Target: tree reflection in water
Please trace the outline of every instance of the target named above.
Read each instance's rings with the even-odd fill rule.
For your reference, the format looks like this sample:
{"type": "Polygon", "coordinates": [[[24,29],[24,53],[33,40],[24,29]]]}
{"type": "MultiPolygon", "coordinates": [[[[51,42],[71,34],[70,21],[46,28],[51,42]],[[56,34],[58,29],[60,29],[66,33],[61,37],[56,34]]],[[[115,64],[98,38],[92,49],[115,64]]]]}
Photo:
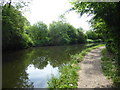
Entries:
{"type": "Polygon", "coordinates": [[[30,81],[28,77],[28,73],[27,75],[26,71],[25,71],[22,73],[21,74],[19,82],[17,82],[17,86],[13,88],[34,88],[33,82],[30,81]]]}
{"type": "Polygon", "coordinates": [[[39,69],[43,69],[45,66],[46,68],[46,66],[48,63],[47,55],[46,57],[44,56],[40,57],[38,57],[32,61],[32,63],[34,66],[35,67],[39,69]]]}
{"type": "Polygon", "coordinates": [[[31,48],[23,50],[22,50],[15,52],[4,54],[3,52],[3,60],[2,71],[3,76],[2,87],[5,88],[26,88],[30,87],[31,88],[35,87],[35,88],[44,86],[44,88],[47,82],[47,80],[46,78],[51,76],[51,73],[56,74],[59,72],[57,70],[63,65],[68,64],[66,63],[70,60],[70,56],[81,52],[84,47],[84,45],[73,45],[71,46],[60,46],[48,47],[39,47],[31,48]],[[36,84],[38,86],[35,86],[35,82],[36,84]],[[38,77],[35,76],[37,75],[38,77]],[[30,67],[31,65],[31,69],[30,67]],[[44,83],[45,85],[43,85],[44,83]],[[31,72],[28,72],[29,71],[31,72]]]}

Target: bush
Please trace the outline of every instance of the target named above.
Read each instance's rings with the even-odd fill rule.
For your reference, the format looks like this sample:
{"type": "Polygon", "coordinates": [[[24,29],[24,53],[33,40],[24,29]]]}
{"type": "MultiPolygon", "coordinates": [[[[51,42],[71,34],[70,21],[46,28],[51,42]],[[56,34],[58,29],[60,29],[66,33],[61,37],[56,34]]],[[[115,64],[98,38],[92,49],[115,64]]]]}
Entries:
{"type": "Polygon", "coordinates": [[[67,66],[62,67],[60,71],[61,73],[60,77],[58,78],[57,78],[53,76],[48,83],[49,87],[47,88],[77,88],[77,84],[78,78],[77,70],[79,70],[79,67],[75,67],[77,66],[74,64],[69,63],[67,66]]]}

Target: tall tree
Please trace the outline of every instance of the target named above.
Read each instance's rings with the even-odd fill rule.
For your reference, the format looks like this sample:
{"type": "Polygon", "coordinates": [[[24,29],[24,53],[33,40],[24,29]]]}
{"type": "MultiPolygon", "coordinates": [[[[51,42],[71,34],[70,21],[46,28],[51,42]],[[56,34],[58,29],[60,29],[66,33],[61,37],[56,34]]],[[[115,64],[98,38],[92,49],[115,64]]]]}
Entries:
{"type": "Polygon", "coordinates": [[[9,4],[5,4],[2,11],[2,37],[3,45],[3,49],[11,49],[15,48],[13,49],[21,48],[25,48],[29,46],[30,45],[32,45],[32,42],[30,38],[25,32],[26,19],[23,15],[22,17],[22,13],[16,9],[11,4],[9,8],[9,4]]]}
{"type": "Polygon", "coordinates": [[[47,28],[47,25],[45,23],[38,21],[40,22],[38,22],[30,27],[27,32],[31,38],[32,38],[35,43],[40,45],[44,45],[48,44],[48,40],[49,40],[48,36],[48,32],[49,32],[47,28]]]}
{"type": "Polygon", "coordinates": [[[82,16],[85,13],[90,14],[94,14],[94,18],[91,20],[91,24],[92,24],[95,30],[98,30],[102,32],[105,37],[106,41],[106,46],[108,50],[114,52],[116,55],[117,53],[118,59],[119,64],[120,62],[120,48],[119,50],[120,46],[120,36],[119,38],[120,34],[120,26],[119,28],[120,24],[120,11],[119,13],[120,7],[120,2],[101,2],[103,3],[97,2],[79,2],[79,0],[75,0],[77,1],[73,1],[72,4],[74,5],[74,9],[78,11],[82,16]]]}
{"type": "Polygon", "coordinates": [[[79,29],[74,28],[73,26],[68,23],[62,22],[63,21],[59,21],[57,22],[53,22],[52,25],[51,23],[49,27],[50,33],[49,32],[50,37],[50,41],[52,45],[56,45],[71,44],[80,43],[84,43],[86,39],[85,40],[85,36],[81,30],[79,29]]]}

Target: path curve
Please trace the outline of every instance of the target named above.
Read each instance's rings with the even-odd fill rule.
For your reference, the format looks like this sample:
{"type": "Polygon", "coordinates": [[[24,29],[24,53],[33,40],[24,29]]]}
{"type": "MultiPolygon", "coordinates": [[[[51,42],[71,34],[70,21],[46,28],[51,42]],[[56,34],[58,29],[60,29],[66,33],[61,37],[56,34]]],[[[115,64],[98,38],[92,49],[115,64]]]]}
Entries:
{"type": "Polygon", "coordinates": [[[101,88],[105,87],[103,88],[107,87],[105,88],[110,87],[112,87],[112,80],[109,79],[109,80],[103,75],[101,65],[101,59],[100,61],[101,57],[101,51],[104,47],[105,49],[104,45],[103,47],[98,47],[100,48],[95,49],[90,52],[85,56],[83,61],[79,63],[79,64],[81,68],[81,69],[78,73],[79,75],[78,88],[101,88]]]}

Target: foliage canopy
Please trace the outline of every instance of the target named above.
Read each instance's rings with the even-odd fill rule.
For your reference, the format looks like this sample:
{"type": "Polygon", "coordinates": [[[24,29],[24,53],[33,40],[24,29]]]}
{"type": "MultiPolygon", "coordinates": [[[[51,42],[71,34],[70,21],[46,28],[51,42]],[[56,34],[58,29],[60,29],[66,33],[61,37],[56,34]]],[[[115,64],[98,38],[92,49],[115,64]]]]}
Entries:
{"type": "MultiPolygon", "coordinates": [[[[91,22],[92,26],[97,32],[101,32],[102,33],[104,37],[106,42],[106,46],[109,51],[113,52],[118,55],[118,57],[120,60],[120,44],[119,46],[120,42],[120,30],[119,32],[120,28],[120,24],[119,19],[120,21],[120,11],[119,13],[120,7],[120,2],[101,2],[103,3],[97,2],[79,2],[79,0],[75,0],[77,1],[70,2],[74,5],[74,10],[77,10],[82,16],[85,12],[86,13],[90,15],[93,14],[91,15],[95,15],[94,16],[90,22],[91,22]]],[[[120,61],[119,59],[118,61],[120,62],[120,61]]]]}

